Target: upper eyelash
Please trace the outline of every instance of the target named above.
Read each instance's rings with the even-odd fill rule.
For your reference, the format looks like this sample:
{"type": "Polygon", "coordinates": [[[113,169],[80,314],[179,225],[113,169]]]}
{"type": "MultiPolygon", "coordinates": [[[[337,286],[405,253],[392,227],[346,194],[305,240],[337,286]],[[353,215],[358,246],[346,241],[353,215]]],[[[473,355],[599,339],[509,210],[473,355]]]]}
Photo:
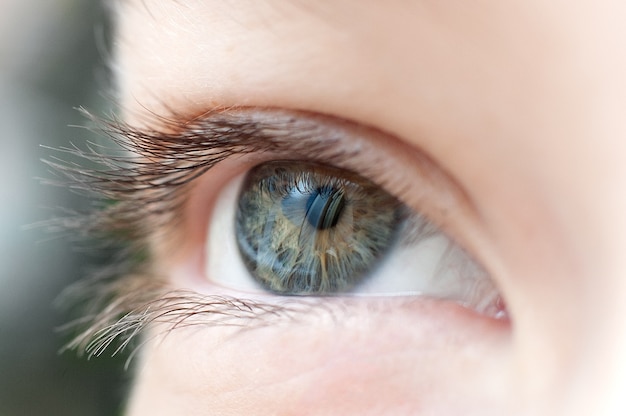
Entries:
{"type": "Polygon", "coordinates": [[[230,109],[226,111],[215,110],[190,120],[160,117],[156,118],[159,129],[137,129],[117,119],[99,119],[85,112],[103,134],[112,140],[120,149],[112,151],[101,146],[89,145],[84,149],[76,147],[59,149],[64,152],[101,167],[93,169],[57,161],[45,161],[65,179],[54,184],[85,192],[107,201],[109,205],[87,216],[67,218],[63,226],[89,233],[110,232],[122,233],[134,239],[146,237],[146,217],[162,221],[174,221],[174,217],[163,215],[176,210],[184,201],[184,194],[181,189],[223,160],[236,155],[270,152],[294,154],[311,159],[322,156],[327,162],[348,157],[340,152],[331,152],[333,139],[328,137],[321,139],[315,122],[303,122],[294,117],[274,117],[270,120],[262,120],[257,113],[242,109],[230,109]]]}

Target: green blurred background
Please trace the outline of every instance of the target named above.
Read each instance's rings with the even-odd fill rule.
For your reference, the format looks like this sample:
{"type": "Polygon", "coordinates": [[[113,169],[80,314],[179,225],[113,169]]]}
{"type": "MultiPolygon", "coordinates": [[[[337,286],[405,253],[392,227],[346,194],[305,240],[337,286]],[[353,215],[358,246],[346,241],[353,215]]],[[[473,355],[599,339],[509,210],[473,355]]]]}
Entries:
{"type": "Polygon", "coordinates": [[[68,336],[54,330],[71,318],[52,304],[64,287],[82,277],[88,262],[107,262],[93,253],[84,253],[41,229],[27,230],[24,226],[51,218],[55,207],[83,207],[88,203],[64,190],[40,185],[37,178],[52,176],[40,159],[49,157],[52,152],[43,148],[41,144],[58,147],[95,138],[85,130],[67,126],[87,124],[74,107],[84,106],[100,114],[108,111],[110,104],[100,93],[107,93],[110,83],[105,64],[109,50],[110,24],[100,2],[95,0],[0,0],[0,142],[2,146],[0,169],[0,379],[0,416],[61,415],[119,415],[129,375],[122,371],[124,357],[91,359],[77,358],[75,352],[58,353],[68,336]]]}

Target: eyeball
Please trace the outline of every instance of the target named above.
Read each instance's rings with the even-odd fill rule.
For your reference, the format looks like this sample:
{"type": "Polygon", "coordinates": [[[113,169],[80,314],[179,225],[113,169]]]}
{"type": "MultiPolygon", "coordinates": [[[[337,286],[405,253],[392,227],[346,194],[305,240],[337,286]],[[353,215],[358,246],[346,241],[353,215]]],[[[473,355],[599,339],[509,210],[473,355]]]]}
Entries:
{"type": "Polygon", "coordinates": [[[351,171],[306,161],[281,160],[265,162],[254,167],[224,190],[216,205],[214,217],[209,226],[207,249],[207,276],[212,283],[226,289],[277,296],[419,296],[453,301],[484,314],[499,317],[503,312],[503,303],[495,285],[486,272],[471,256],[423,215],[411,209],[376,183],[351,171]]]}

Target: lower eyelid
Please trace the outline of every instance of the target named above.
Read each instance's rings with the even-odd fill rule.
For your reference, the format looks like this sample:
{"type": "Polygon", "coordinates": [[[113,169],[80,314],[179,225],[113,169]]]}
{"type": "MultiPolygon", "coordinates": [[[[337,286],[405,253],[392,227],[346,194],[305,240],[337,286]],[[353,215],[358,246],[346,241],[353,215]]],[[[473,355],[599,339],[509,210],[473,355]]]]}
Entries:
{"type": "MultiPolygon", "coordinates": [[[[322,323],[331,323],[338,331],[343,325],[373,330],[377,321],[387,327],[390,319],[396,324],[401,321],[415,328],[429,327],[436,331],[430,336],[435,340],[444,339],[446,330],[453,336],[461,327],[463,333],[485,330],[508,334],[512,328],[509,319],[495,319],[467,308],[454,301],[415,296],[378,296],[374,295],[356,296],[296,297],[279,297],[263,294],[253,294],[235,291],[208,284],[199,288],[202,292],[192,292],[185,290],[169,292],[151,304],[144,313],[147,324],[158,322],[165,324],[166,332],[178,326],[184,327],[205,326],[215,327],[226,326],[242,329],[260,329],[269,325],[309,325],[314,328],[322,323]],[[159,317],[153,321],[151,316],[159,317]]],[[[413,333],[404,325],[406,335],[413,333]]]]}

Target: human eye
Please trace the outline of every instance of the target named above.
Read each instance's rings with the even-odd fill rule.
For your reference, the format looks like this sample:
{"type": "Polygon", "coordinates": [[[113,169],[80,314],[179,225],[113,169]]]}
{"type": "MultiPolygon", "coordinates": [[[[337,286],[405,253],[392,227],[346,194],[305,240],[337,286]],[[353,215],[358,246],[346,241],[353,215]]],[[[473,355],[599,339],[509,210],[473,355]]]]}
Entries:
{"type": "MultiPolygon", "coordinates": [[[[288,119],[299,121],[284,124],[279,135],[282,144],[228,160],[199,179],[188,204],[206,206],[188,218],[188,229],[203,229],[192,245],[203,247],[201,273],[190,285],[205,293],[216,293],[275,302],[286,297],[405,297],[434,299],[459,305],[482,315],[500,319],[506,316],[503,301],[495,284],[483,267],[475,260],[429,216],[444,209],[454,210],[465,202],[441,196],[453,194],[450,183],[442,181],[436,166],[421,157],[421,168],[412,172],[394,147],[393,139],[379,132],[342,122],[331,117],[269,110],[253,113],[262,120],[272,120],[274,127],[288,119]]],[[[187,277],[179,276],[172,279],[177,285],[181,281],[190,282],[187,277]]]]}
{"type": "Polygon", "coordinates": [[[460,247],[426,218],[408,207],[377,184],[350,171],[314,163],[292,160],[262,162],[229,184],[239,191],[226,190],[222,201],[218,198],[215,216],[209,227],[206,256],[207,260],[207,278],[218,285],[243,291],[266,292],[283,296],[382,295],[391,296],[425,296],[453,301],[481,313],[501,318],[504,313],[498,291],[484,270],[460,247]]]}
{"type": "MultiPolygon", "coordinates": [[[[256,283],[265,290],[284,295],[327,295],[357,290],[363,275],[374,268],[394,243],[402,221],[401,207],[396,199],[366,179],[337,168],[297,161],[272,161],[258,165],[246,174],[238,198],[235,210],[234,235],[240,256],[256,283]]],[[[207,259],[220,254],[208,252],[207,259]]],[[[219,276],[228,274],[218,272],[211,275],[219,276]]]]}

